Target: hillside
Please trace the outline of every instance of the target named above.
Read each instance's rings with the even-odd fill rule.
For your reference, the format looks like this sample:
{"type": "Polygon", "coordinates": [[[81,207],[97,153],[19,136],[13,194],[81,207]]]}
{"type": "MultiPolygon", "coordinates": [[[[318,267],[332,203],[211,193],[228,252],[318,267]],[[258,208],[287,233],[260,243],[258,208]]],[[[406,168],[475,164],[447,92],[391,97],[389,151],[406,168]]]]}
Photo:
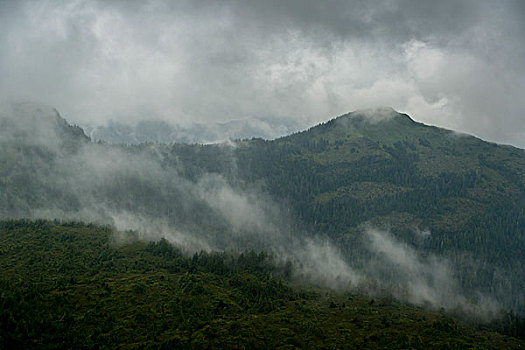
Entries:
{"type": "Polygon", "coordinates": [[[371,295],[391,294],[402,300],[433,309],[445,308],[449,312],[474,313],[476,318],[492,318],[502,308],[523,314],[525,310],[525,260],[525,150],[489,143],[473,137],[415,122],[408,116],[389,109],[353,112],[297,134],[270,141],[256,139],[216,145],[148,144],[125,146],[90,142],[79,128],[70,126],[54,111],[25,106],[2,114],[0,165],[0,218],[55,218],[107,224],[122,230],[137,230],[145,241],[164,239],[188,252],[236,249],[264,250],[295,262],[293,279],[304,283],[344,290],[360,290],[371,295]]]}
{"type": "Polygon", "coordinates": [[[308,224],[311,232],[322,232],[333,238],[349,257],[361,256],[363,251],[362,232],[366,226],[382,227],[390,230],[395,237],[418,250],[447,257],[454,265],[463,287],[467,289],[474,287],[482,292],[502,297],[511,290],[513,296],[506,299],[507,305],[523,310],[524,303],[525,247],[525,150],[489,143],[473,137],[415,122],[408,116],[389,110],[386,117],[374,119],[374,115],[385,113],[385,110],[350,113],[303,132],[273,141],[254,141],[247,143],[237,151],[238,167],[248,181],[264,181],[267,189],[273,196],[285,199],[294,209],[301,222],[308,224]]]}
{"type": "MultiPolygon", "coordinates": [[[[197,178],[207,171],[225,174],[231,181],[259,185],[287,208],[301,225],[301,230],[324,234],[334,240],[343,253],[359,270],[368,269],[373,258],[369,253],[367,237],[362,233],[370,227],[389,230],[396,239],[431,259],[438,257],[451,266],[462,288],[475,297],[478,292],[488,295],[507,307],[523,313],[525,304],[525,261],[523,253],[525,249],[525,150],[489,143],[474,137],[415,122],[408,116],[388,109],[350,113],[308,130],[272,141],[254,140],[239,142],[234,150],[224,151],[222,146],[192,147],[174,145],[165,158],[175,155],[186,176],[197,178]],[[230,166],[233,157],[235,167],[230,166]]],[[[387,256],[383,266],[375,266],[369,274],[381,277],[382,282],[395,283],[406,278],[387,256]]]]}
{"type": "Polygon", "coordinates": [[[138,240],[134,232],[114,232],[111,228],[77,223],[39,221],[0,221],[0,266],[2,270],[0,308],[0,346],[5,349],[114,348],[138,349],[191,348],[389,348],[409,348],[421,349],[436,348],[517,349],[525,346],[524,341],[465,325],[440,313],[434,313],[396,302],[389,298],[372,299],[353,294],[306,290],[291,286],[277,277],[287,277],[286,266],[280,265],[265,253],[247,252],[243,254],[201,253],[188,257],[165,241],[146,243],[138,240]]]}

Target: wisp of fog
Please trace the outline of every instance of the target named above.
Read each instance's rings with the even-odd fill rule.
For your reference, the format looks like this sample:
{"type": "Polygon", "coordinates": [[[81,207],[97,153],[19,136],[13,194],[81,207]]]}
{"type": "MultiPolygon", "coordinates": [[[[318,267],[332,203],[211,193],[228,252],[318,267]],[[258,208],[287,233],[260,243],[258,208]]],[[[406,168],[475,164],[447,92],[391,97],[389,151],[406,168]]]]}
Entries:
{"type": "MultiPolygon", "coordinates": [[[[145,144],[134,146],[122,146],[91,142],[80,128],[70,126],[54,109],[30,103],[6,103],[0,109],[0,194],[0,218],[40,218],[82,221],[113,225],[119,233],[133,230],[144,240],[165,239],[189,253],[203,250],[252,249],[269,251],[282,261],[293,261],[293,277],[296,281],[345,291],[358,288],[372,295],[387,290],[397,298],[419,305],[463,312],[479,318],[489,318],[497,313],[497,304],[480,295],[478,304],[473,304],[462,292],[446,259],[435,256],[422,257],[413,248],[397,240],[387,232],[372,228],[363,230],[363,247],[368,253],[368,260],[356,263],[353,256],[343,256],[337,246],[326,237],[319,236],[300,228],[288,214],[289,209],[263,191],[258,185],[235,181],[236,161],[232,151],[228,166],[233,176],[228,177],[217,172],[204,172],[187,177],[186,165],[168,145],[145,144]]],[[[237,146],[233,143],[220,146],[231,150],[237,146]]]]}

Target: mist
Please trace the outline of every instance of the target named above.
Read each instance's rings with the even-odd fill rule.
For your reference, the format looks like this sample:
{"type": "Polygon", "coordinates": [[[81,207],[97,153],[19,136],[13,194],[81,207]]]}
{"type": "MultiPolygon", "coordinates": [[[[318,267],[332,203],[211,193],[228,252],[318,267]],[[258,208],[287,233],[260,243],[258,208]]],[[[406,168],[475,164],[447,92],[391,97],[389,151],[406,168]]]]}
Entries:
{"type": "MultiPolygon", "coordinates": [[[[293,263],[292,282],[343,291],[361,291],[372,296],[392,295],[401,300],[433,309],[441,308],[485,320],[498,315],[499,304],[477,292],[475,303],[463,293],[447,259],[435,256],[420,256],[415,249],[397,240],[386,231],[368,227],[362,230],[362,251],[368,254],[344,256],[338,246],[328,238],[309,231],[294,219],[291,209],[266,193],[259,184],[243,182],[237,175],[238,166],[233,150],[241,145],[230,143],[216,145],[226,157],[227,173],[209,172],[192,173],[171,146],[155,144],[127,146],[91,142],[79,128],[70,126],[55,109],[31,103],[5,104],[0,110],[0,143],[4,150],[0,164],[0,187],[3,197],[0,206],[0,218],[37,218],[71,220],[110,225],[116,229],[115,237],[124,242],[131,237],[125,233],[133,230],[133,237],[148,241],[156,241],[163,238],[189,254],[200,251],[263,250],[270,252],[282,263],[289,261],[293,263]]],[[[389,116],[388,109],[381,118],[389,116]]]]}
{"type": "Polygon", "coordinates": [[[238,136],[221,127],[213,128],[211,137],[199,138],[208,126],[242,120],[247,126],[241,137],[259,136],[273,138],[285,132],[301,130],[324,121],[326,115],[342,115],[352,110],[388,106],[409,114],[418,121],[475,135],[491,141],[525,147],[525,103],[523,98],[525,70],[522,63],[525,52],[525,7],[520,0],[489,1],[483,0],[425,2],[408,0],[370,2],[335,0],[323,5],[315,1],[246,1],[230,0],[213,3],[198,1],[102,1],[92,0],[65,2],[60,0],[40,1],[0,1],[0,96],[15,99],[24,98],[54,105],[69,120],[91,130],[117,125],[133,128],[143,121],[163,122],[184,131],[185,135],[174,135],[173,142],[183,137],[204,142],[223,140],[238,136]],[[192,128],[195,123],[204,127],[192,128]]]}
{"type": "Polygon", "coordinates": [[[495,300],[476,291],[470,292],[471,297],[467,298],[461,288],[453,266],[447,258],[434,255],[422,256],[412,247],[395,239],[390,233],[376,228],[368,227],[363,237],[366,246],[373,258],[367,263],[366,272],[367,278],[378,284],[380,288],[388,287],[389,292],[399,299],[408,301],[416,305],[437,309],[443,308],[448,311],[466,315],[483,320],[489,320],[497,316],[501,309],[501,305],[495,300]]]}

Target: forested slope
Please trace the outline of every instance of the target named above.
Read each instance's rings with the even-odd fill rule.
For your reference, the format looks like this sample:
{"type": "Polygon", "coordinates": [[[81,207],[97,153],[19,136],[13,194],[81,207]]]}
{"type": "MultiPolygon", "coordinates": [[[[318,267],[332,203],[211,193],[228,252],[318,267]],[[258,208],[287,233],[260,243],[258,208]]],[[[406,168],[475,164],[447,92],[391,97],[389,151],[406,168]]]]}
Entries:
{"type": "Polygon", "coordinates": [[[343,290],[366,284],[369,292],[391,290],[400,298],[420,282],[432,291],[432,297],[421,300],[406,299],[420,305],[453,309],[468,299],[483,309],[488,305],[494,314],[500,308],[524,314],[525,265],[525,150],[489,143],[473,137],[415,122],[408,116],[388,109],[350,113],[305,131],[272,141],[256,139],[215,145],[149,144],[126,146],[90,142],[79,128],[70,126],[56,112],[29,106],[18,106],[0,117],[0,218],[56,218],[108,224],[121,230],[134,229],[146,240],[164,239],[188,251],[238,249],[264,250],[298,262],[294,276],[343,290]],[[452,305],[444,305],[457,296],[459,301],[452,305]],[[370,230],[380,230],[387,233],[370,234],[370,230]]]}
{"type": "MultiPolygon", "coordinates": [[[[493,295],[510,307],[524,311],[525,301],[525,254],[525,151],[517,148],[489,143],[474,137],[414,122],[409,116],[388,109],[350,113],[300,133],[272,141],[256,140],[241,142],[235,150],[236,168],[231,176],[234,181],[239,178],[248,183],[263,183],[265,190],[292,208],[299,221],[308,227],[309,232],[323,233],[334,239],[348,258],[366,265],[370,261],[364,252],[362,231],[368,226],[381,227],[390,230],[396,238],[420,251],[445,257],[451,261],[464,288],[493,295]]],[[[187,158],[188,164],[196,164],[195,173],[204,169],[231,174],[230,168],[219,169],[222,162],[214,162],[221,147],[209,146],[200,150],[203,156],[187,158]]],[[[185,147],[175,145],[173,153],[177,154],[185,147]]]]}
{"type": "MultiPolygon", "coordinates": [[[[149,243],[138,240],[134,232],[116,232],[109,228],[83,224],[17,220],[0,222],[0,347],[5,349],[118,348],[134,349],[201,348],[411,348],[424,349],[433,348],[518,349],[525,345],[522,340],[465,325],[440,313],[434,313],[399,303],[389,298],[368,298],[350,293],[335,293],[322,290],[313,291],[291,286],[281,279],[289,276],[288,266],[279,263],[267,254],[251,252],[239,253],[198,253],[188,257],[164,240],[149,243]]],[[[517,333],[518,324],[492,325],[510,333],[517,333]]]]}

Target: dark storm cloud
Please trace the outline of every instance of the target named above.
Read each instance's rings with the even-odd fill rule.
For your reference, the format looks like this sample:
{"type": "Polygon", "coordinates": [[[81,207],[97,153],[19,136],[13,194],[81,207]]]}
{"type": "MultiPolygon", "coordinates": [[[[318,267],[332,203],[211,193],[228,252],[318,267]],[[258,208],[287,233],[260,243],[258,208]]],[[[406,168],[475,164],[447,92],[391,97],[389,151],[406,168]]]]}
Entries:
{"type": "Polygon", "coordinates": [[[81,124],[100,124],[108,121],[133,122],[143,119],[161,119],[176,123],[223,121],[248,118],[263,119],[277,128],[284,119],[302,127],[354,109],[387,105],[410,114],[417,120],[475,134],[488,139],[525,147],[525,102],[523,98],[525,70],[521,62],[525,54],[525,5],[520,1],[297,1],[251,1],[229,0],[218,2],[190,1],[0,1],[0,94],[5,97],[36,99],[56,107],[69,119],[81,124]]]}

